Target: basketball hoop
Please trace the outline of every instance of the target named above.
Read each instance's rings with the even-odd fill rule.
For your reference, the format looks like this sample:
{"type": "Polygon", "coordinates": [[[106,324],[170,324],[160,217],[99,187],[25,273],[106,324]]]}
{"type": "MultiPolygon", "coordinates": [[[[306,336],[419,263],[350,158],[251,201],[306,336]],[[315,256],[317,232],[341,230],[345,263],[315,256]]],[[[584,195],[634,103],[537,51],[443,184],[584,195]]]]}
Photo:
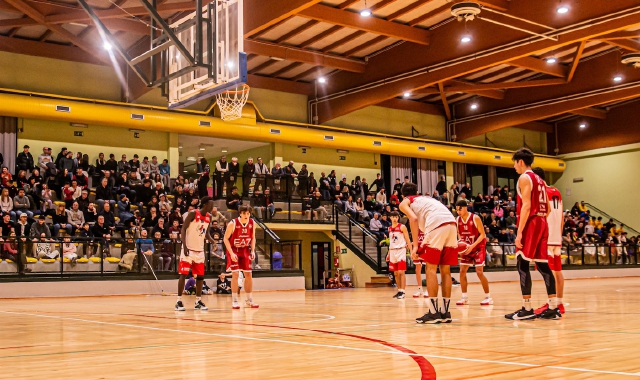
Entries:
{"type": "Polygon", "coordinates": [[[243,85],[232,90],[222,92],[216,95],[218,108],[219,107],[222,120],[229,121],[238,119],[242,117],[242,110],[248,99],[250,87],[246,84],[243,85]]]}

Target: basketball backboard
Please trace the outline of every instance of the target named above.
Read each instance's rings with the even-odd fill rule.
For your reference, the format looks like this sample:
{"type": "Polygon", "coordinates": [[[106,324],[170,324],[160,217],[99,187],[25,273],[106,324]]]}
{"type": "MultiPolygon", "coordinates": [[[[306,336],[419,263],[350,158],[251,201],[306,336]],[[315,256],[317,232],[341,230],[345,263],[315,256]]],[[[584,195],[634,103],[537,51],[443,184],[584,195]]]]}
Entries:
{"type": "Polygon", "coordinates": [[[243,51],[243,0],[216,0],[202,7],[200,12],[195,12],[174,22],[170,26],[175,32],[176,37],[195,59],[195,64],[189,62],[176,44],[169,46],[163,61],[170,77],[175,76],[168,81],[167,97],[170,109],[182,108],[224,91],[231,90],[247,82],[247,62],[246,55],[243,51]]]}

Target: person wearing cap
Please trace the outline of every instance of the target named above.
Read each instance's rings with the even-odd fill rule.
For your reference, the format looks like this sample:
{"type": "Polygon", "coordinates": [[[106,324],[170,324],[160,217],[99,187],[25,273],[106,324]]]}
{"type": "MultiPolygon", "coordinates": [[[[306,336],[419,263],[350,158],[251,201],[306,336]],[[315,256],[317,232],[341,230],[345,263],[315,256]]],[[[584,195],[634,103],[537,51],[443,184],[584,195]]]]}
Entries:
{"type": "Polygon", "coordinates": [[[32,155],[29,151],[29,146],[24,144],[23,151],[17,155],[16,164],[16,173],[21,170],[29,172],[34,168],[34,160],[32,155]]]}

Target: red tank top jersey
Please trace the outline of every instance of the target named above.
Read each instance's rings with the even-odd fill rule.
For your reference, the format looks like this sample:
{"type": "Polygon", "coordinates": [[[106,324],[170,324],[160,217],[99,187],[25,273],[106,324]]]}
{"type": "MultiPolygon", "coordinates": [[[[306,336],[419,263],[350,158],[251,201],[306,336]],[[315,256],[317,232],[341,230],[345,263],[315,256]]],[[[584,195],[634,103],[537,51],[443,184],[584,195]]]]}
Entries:
{"type": "MultiPolygon", "coordinates": [[[[464,221],[461,216],[457,217],[457,226],[458,232],[460,239],[470,245],[474,243],[478,238],[480,234],[475,223],[474,216],[473,214],[469,214],[467,219],[468,220],[464,221]]],[[[486,240],[484,240],[476,246],[475,251],[478,251],[484,248],[486,244],[486,240]]]]}
{"type": "Polygon", "coordinates": [[[251,247],[253,237],[253,233],[254,225],[253,219],[249,219],[246,225],[242,225],[239,218],[234,218],[233,221],[235,225],[234,230],[232,234],[230,239],[231,245],[235,248],[244,248],[251,247]]]}
{"type": "MultiPolygon", "coordinates": [[[[532,171],[529,170],[520,176],[523,177],[528,178],[531,184],[531,205],[529,219],[538,216],[546,217],[548,210],[547,195],[546,186],[543,180],[532,171]]],[[[522,203],[520,188],[517,186],[517,219],[519,223],[521,213],[522,203]]]]}

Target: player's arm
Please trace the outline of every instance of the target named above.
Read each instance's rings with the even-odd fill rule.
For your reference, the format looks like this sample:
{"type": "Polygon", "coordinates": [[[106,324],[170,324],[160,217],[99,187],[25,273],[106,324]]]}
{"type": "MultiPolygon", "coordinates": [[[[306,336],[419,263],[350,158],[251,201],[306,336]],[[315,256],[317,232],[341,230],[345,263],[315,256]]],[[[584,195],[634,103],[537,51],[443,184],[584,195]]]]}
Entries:
{"type": "Polygon", "coordinates": [[[252,261],[255,259],[255,248],[256,240],[255,236],[256,228],[254,227],[252,232],[251,249],[251,255],[250,257],[252,261]]]}
{"type": "Polygon", "coordinates": [[[189,256],[189,252],[186,245],[186,232],[189,226],[193,220],[195,216],[195,212],[190,212],[187,216],[183,224],[183,226],[181,230],[181,236],[183,252],[185,256],[189,256]]]}
{"type": "Polygon", "coordinates": [[[475,242],[469,246],[466,252],[470,252],[474,250],[480,243],[486,239],[486,235],[485,231],[484,226],[481,219],[478,215],[474,215],[473,217],[474,223],[479,233],[479,235],[475,242]]]}
{"type": "Polygon", "coordinates": [[[407,244],[407,249],[410,249],[411,241],[408,231],[405,225],[401,225],[401,230],[404,236],[405,240],[407,244]]]}
{"type": "Polygon", "coordinates": [[[232,261],[236,262],[237,260],[237,255],[233,252],[231,244],[229,240],[235,228],[235,223],[232,221],[228,223],[224,238],[224,243],[226,247],[232,261]]]}
{"type": "Polygon", "coordinates": [[[399,207],[402,212],[406,215],[409,221],[411,229],[412,241],[411,255],[414,260],[418,257],[413,257],[417,252],[418,248],[419,226],[418,219],[416,215],[412,210],[410,206],[410,202],[408,198],[404,198],[399,207]]]}
{"type": "Polygon", "coordinates": [[[529,218],[531,210],[531,197],[532,185],[530,180],[528,176],[523,175],[519,178],[517,186],[520,188],[521,194],[521,198],[522,202],[521,211],[518,227],[516,241],[516,246],[518,249],[522,248],[521,242],[523,231],[529,218]]]}

